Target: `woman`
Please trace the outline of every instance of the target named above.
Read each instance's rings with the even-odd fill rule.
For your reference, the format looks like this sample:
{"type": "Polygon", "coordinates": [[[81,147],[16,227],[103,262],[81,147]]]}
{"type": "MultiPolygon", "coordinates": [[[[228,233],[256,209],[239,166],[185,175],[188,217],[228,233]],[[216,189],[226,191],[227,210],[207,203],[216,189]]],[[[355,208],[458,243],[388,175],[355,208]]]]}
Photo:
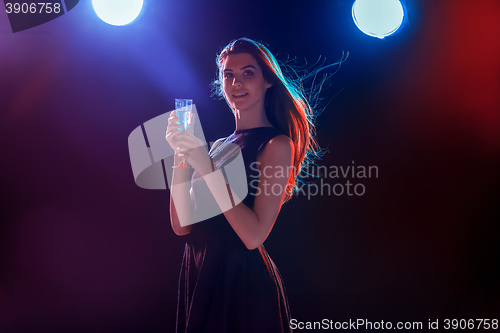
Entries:
{"type": "MultiPolygon", "coordinates": [[[[242,38],[232,42],[224,48],[218,57],[219,79],[214,82],[220,95],[225,98],[235,117],[236,131],[228,137],[217,140],[208,154],[202,141],[192,135],[192,128],[186,132],[180,132],[179,118],[173,111],[169,119],[166,138],[175,152],[184,156],[186,160],[195,170],[190,183],[190,170],[186,168],[174,168],[170,212],[172,228],[177,235],[186,235],[186,244],[179,282],[179,293],[176,332],[290,332],[289,322],[290,314],[284,286],[278,270],[264,248],[263,243],[271,231],[283,203],[289,200],[297,188],[298,175],[307,157],[318,153],[311,108],[298,85],[284,76],[275,58],[264,45],[246,38],[242,38]],[[239,203],[220,170],[231,158],[231,144],[235,144],[240,148],[244,161],[249,194],[239,203]],[[180,223],[182,219],[191,220],[196,210],[196,202],[203,199],[196,196],[199,186],[208,186],[223,214],[196,224],[180,223]],[[286,170],[288,174],[278,173],[274,170],[286,170]],[[251,180],[259,179],[258,186],[251,180]]],[[[179,165],[179,157],[176,153],[174,165],[179,165]]]]}

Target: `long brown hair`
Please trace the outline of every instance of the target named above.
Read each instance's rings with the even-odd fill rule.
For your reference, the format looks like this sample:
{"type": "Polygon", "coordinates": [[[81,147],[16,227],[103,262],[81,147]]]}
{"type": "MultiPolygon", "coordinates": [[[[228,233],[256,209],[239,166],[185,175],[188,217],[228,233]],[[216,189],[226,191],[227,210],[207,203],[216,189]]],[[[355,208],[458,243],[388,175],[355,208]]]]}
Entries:
{"type": "Polygon", "coordinates": [[[297,184],[301,182],[299,177],[304,166],[321,156],[322,152],[316,139],[315,116],[314,111],[305,96],[301,81],[293,79],[284,75],[277,61],[273,55],[263,44],[244,37],[230,42],[220,53],[216,60],[219,71],[218,79],[213,82],[216,94],[224,97],[234,114],[234,112],[223,91],[223,62],[227,55],[245,53],[251,54],[256,60],[262,71],[264,79],[273,85],[266,92],[264,105],[267,118],[273,126],[291,139],[294,145],[293,167],[286,188],[284,202],[288,202],[299,189],[297,184]]]}

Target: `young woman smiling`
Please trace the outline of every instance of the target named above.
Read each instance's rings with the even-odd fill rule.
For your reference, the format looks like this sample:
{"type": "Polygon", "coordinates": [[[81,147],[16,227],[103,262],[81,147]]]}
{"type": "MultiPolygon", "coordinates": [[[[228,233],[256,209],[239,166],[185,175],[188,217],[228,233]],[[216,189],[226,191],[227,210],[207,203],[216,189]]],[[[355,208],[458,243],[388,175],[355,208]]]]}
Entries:
{"type": "MultiPolygon", "coordinates": [[[[242,38],[232,42],[224,48],[217,58],[219,77],[214,83],[218,93],[225,98],[235,118],[236,128],[233,134],[215,141],[208,154],[202,141],[192,134],[192,128],[186,132],[180,132],[179,118],[173,111],[169,119],[166,138],[176,153],[181,153],[195,170],[191,178],[189,168],[174,168],[173,183],[170,205],[171,226],[177,235],[185,235],[186,243],[179,281],[179,287],[176,332],[260,332],[290,332],[290,313],[284,285],[278,270],[262,245],[271,231],[284,202],[289,201],[297,188],[297,181],[302,165],[312,156],[317,156],[319,149],[314,137],[315,129],[312,119],[313,112],[299,86],[284,76],[275,58],[264,45],[246,38],[242,38]],[[248,185],[260,170],[271,169],[293,170],[289,175],[278,177],[267,171],[265,179],[260,172],[259,187],[249,186],[247,197],[238,201],[220,170],[235,156],[234,144],[238,146],[243,157],[248,185]],[[208,186],[223,214],[195,224],[179,222],[191,220],[202,198],[196,195],[201,186],[208,186]],[[260,190],[263,183],[283,191],[263,194],[260,190]],[[249,167],[256,162],[259,170],[249,167]]],[[[179,158],[176,154],[174,164],[178,166],[179,158]]]]}

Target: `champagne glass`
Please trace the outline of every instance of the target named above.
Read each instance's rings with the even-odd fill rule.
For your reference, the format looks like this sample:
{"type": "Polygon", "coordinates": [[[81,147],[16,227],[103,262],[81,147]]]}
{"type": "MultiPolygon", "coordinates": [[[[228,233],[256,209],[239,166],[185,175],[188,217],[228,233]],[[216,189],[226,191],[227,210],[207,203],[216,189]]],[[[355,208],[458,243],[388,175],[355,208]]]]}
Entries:
{"type": "MultiPolygon", "coordinates": [[[[190,119],[192,111],[192,105],[193,99],[175,99],[175,107],[177,116],[181,118],[177,123],[183,126],[183,130],[180,132],[185,132],[188,128],[190,123],[190,119]]],[[[177,167],[185,168],[188,167],[186,163],[184,154],[180,153],[182,154],[178,154],[182,159],[177,167]]]]}

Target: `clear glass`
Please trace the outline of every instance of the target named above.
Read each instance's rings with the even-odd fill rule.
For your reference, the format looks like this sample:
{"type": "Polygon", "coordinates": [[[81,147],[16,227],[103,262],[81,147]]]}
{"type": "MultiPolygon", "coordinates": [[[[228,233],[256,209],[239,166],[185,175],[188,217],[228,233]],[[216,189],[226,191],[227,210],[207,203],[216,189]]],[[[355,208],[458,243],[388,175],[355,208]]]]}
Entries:
{"type": "MultiPolygon", "coordinates": [[[[183,131],[187,131],[190,123],[190,116],[191,118],[193,99],[175,99],[175,106],[176,114],[181,118],[177,123],[183,126],[183,131]]],[[[182,159],[177,167],[188,167],[183,154],[177,154],[182,159]]]]}

